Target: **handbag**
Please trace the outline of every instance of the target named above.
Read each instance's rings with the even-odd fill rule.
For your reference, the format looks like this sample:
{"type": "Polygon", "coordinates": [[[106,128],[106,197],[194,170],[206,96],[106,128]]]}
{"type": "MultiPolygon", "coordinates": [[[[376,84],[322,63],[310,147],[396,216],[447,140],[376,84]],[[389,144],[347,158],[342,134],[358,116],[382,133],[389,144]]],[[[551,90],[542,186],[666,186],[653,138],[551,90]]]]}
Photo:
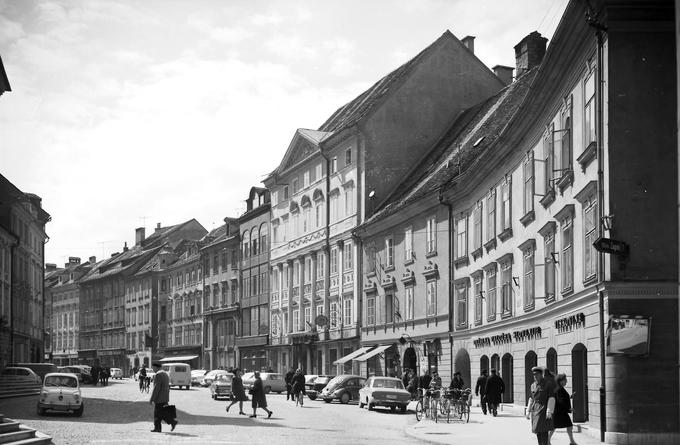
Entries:
{"type": "Polygon", "coordinates": [[[165,405],[163,408],[165,414],[167,418],[175,419],[177,417],[176,412],[176,406],[174,405],[165,405]]]}

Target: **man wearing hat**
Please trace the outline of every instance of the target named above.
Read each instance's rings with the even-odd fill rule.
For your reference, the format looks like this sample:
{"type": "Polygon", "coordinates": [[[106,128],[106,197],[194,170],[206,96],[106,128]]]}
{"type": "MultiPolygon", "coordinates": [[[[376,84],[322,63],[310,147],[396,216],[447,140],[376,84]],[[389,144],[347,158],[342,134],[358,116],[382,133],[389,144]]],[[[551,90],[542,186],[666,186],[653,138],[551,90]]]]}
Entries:
{"type": "Polygon", "coordinates": [[[491,374],[486,382],[485,389],[486,400],[488,405],[488,409],[494,417],[497,416],[497,409],[502,400],[502,395],[505,390],[505,385],[501,377],[497,373],[495,367],[490,369],[491,374]]]}
{"type": "Polygon", "coordinates": [[[552,416],[555,404],[555,397],[554,399],[555,388],[551,379],[544,378],[544,374],[545,368],[541,366],[536,366],[531,369],[534,379],[530,390],[531,396],[528,403],[527,410],[527,418],[531,418],[532,428],[532,432],[536,434],[539,445],[549,445],[549,433],[553,428],[553,421],[552,416]]]}
{"type": "Polygon", "coordinates": [[[169,377],[167,373],[163,371],[159,362],[155,362],[151,365],[155,373],[153,390],[150,399],[150,403],[154,403],[154,429],[150,432],[161,432],[161,422],[162,420],[171,425],[171,431],[174,431],[178,421],[170,416],[165,408],[168,405],[170,389],[169,384],[169,377]]]}

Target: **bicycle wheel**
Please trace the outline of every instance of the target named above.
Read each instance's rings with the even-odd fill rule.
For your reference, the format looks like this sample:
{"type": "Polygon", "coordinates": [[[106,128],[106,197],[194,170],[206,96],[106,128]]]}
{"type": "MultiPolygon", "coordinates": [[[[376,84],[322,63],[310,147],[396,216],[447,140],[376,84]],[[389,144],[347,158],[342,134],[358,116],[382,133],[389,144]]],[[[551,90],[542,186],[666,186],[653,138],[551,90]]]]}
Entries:
{"type": "Polygon", "coordinates": [[[415,414],[417,421],[419,421],[424,417],[426,416],[426,412],[423,405],[422,401],[418,401],[417,406],[416,404],[415,414]]]}
{"type": "Polygon", "coordinates": [[[450,421],[450,412],[451,408],[450,401],[449,399],[444,399],[444,400],[441,404],[442,407],[441,410],[442,415],[446,418],[447,423],[451,422],[450,421]]]}
{"type": "Polygon", "coordinates": [[[432,399],[431,403],[430,412],[431,415],[433,419],[437,424],[438,421],[438,413],[439,415],[438,408],[438,403],[437,399],[432,399]]]}
{"type": "Polygon", "coordinates": [[[465,402],[462,408],[464,412],[461,418],[463,421],[464,419],[467,424],[469,422],[470,412],[470,406],[466,403],[465,402]]]}

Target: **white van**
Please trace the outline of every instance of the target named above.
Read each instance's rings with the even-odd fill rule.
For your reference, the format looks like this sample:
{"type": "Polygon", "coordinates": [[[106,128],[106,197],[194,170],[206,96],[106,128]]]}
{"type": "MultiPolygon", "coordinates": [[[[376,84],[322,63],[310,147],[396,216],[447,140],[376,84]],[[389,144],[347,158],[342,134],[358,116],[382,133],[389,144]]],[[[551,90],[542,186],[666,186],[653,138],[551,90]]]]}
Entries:
{"type": "Polygon", "coordinates": [[[191,381],[191,369],[189,365],[184,363],[164,363],[162,366],[162,370],[168,372],[170,384],[169,382],[170,387],[177,386],[181,389],[182,386],[186,387],[186,389],[190,389],[191,381]]]}

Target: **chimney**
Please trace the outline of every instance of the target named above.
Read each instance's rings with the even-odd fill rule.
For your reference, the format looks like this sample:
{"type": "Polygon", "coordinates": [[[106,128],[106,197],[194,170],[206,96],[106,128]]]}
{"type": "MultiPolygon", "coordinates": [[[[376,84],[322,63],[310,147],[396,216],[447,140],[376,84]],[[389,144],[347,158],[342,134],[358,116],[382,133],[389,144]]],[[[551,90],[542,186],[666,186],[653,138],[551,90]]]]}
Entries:
{"type": "Polygon", "coordinates": [[[52,263],[46,263],[45,266],[45,272],[52,272],[57,270],[57,268],[56,264],[52,263]]]}
{"type": "Polygon", "coordinates": [[[534,31],[521,40],[514,48],[515,49],[516,65],[516,78],[520,77],[526,72],[539,65],[542,61],[546,51],[547,38],[541,36],[540,32],[534,31]]]}
{"type": "Polygon", "coordinates": [[[124,243],[123,251],[126,252],[129,250],[127,244],[127,242],[124,243]]]}
{"type": "Polygon", "coordinates": [[[155,233],[161,230],[161,224],[162,223],[158,222],[154,233],[155,233]]]}
{"type": "Polygon", "coordinates": [[[90,256],[89,259],[89,263],[90,265],[94,265],[96,262],[96,256],[90,256]]]}
{"type": "Polygon", "coordinates": [[[506,85],[512,84],[513,76],[513,72],[514,68],[507,66],[501,65],[497,65],[492,68],[496,76],[506,85]]]}
{"type": "Polygon", "coordinates": [[[461,40],[464,45],[468,48],[468,50],[474,54],[474,44],[475,36],[466,36],[461,40]]]}
{"type": "Polygon", "coordinates": [[[77,257],[69,257],[69,265],[80,265],[81,263],[81,258],[77,257]]]}
{"type": "Polygon", "coordinates": [[[141,244],[145,239],[145,230],[144,226],[136,229],[136,246],[140,246],[141,244]]]}

